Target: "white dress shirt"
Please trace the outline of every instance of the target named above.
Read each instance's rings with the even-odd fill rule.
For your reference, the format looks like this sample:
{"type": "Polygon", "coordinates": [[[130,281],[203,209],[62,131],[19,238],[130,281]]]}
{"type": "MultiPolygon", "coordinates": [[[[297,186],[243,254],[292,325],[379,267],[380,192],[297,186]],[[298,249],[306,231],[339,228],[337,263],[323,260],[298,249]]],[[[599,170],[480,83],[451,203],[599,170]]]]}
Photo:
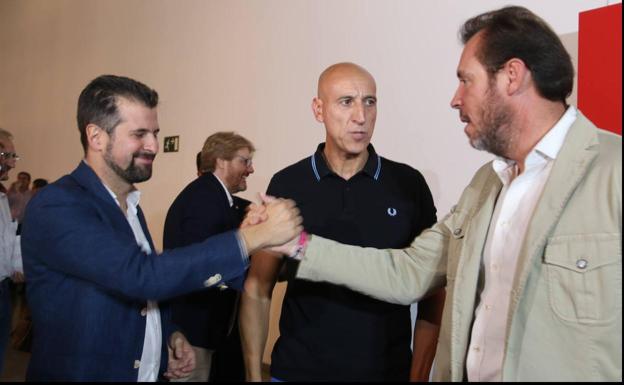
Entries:
{"type": "Polygon", "coordinates": [[[514,161],[502,158],[494,160],[493,167],[503,184],[490,224],[483,254],[482,266],[485,276],[484,284],[476,311],[466,363],[469,381],[502,381],[501,375],[505,349],[506,329],[512,285],[516,270],[518,257],[531,219],[555,160],[570,127],[576,119],[577,112],[574,107],[570,107],[556,124],[537,144],[528,155],[525,161],[525,171],[519,175],[517,165],[514,161]]]}
{"type": "Polygon", "coordinates": [[[18,223],[12,217],[11,212],[6,194],[0,192],[0,281],[12,276],[14,272],[23,272],[21,256],[20,239],[16,234],[18,223]]]}
{"type": "Polygon", "coordinates": [[[233,198],[231,194],[227,188],[224,183],[217,175],[213,173],[213,174],[220,183],[222,186],[227,196],[229,202],[229,206],[232,207],[233,205],[233,198]]]}
{"type": "MultiPolygon", "coordinates": [[[[162,337],[162,330],[161,319],[157,301],[147,300],[146,328],[142,353],[139,365],[138,382],[154,382],[157,380],[161,357],[162,337]]],[[[137,215],[138,211],[137,208],[140,198],[140,191],[134,190],[128,194],[126,201],[127,205],[126,217],[135,237],[137,243],[145,253],[151,253],[152,251],[148,241],[144,233],[137,215]]],[[[119,206],[119,202],[114,192],[105,186],[111,195],[119,206]]]]}

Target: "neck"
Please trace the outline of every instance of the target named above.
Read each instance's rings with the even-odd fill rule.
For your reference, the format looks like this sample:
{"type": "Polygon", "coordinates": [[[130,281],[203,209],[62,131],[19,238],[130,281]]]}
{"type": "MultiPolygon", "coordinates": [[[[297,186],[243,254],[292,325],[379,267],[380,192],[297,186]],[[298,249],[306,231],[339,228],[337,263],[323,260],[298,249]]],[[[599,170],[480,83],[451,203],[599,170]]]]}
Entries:
{"type": "Polygon", "coordinates": [[[348,180],[364,168],[368,158],[368,151],[366,150],[356,155],[340,153],[338,151],[334,151],[326,145],[323,152],[325,159],[331,170],[344,179],[348,180]]]}
{"type": "Polygon", "coordinates": [[[94,157],[87,155],[85,159],[87,163],[92,169],[103,183],[115,194],[119,203],[123,213],[125,214],[127,210],[127,197],[130,192],[134,190],[134,186],[121,178],[110,168],[102,158],[94,157]]]}
{"type": "Polygon", "coordinates": [[[214,170],[213,175],[219,179],[219,180],[230,194],[231,195],[235,194],[234,193],[232,188],[227,184],[225,176],[223,172],[222,173],[220,169],[215,169],[215,172],[214,170]]]}
{"type": "Polygon", "coordinates": [[[550,131],[561,118],[566,111],[566,107],[560,102],[545,101],[536,105],[528,105],[522,106],[516,112],[515,126],[516,138],[516,143],[512,147],[507,157],[517,163],[518,167],[518,175],[524,171],[526,158],[539,141],[550,131]]]}

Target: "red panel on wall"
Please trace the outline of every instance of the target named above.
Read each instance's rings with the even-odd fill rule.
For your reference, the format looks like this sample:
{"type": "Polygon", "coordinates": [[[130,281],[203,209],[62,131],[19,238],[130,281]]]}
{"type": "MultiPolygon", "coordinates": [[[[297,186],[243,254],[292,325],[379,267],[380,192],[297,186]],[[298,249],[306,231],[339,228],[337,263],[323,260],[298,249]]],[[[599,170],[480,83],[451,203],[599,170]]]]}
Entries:
{"type": "Polygon", "coordinates": [[[612,131],[621,135],[622,131],[622,3],[608,6],[580,13],[579,20],[578,107],[583,113],[599,127],[612,131]]]}

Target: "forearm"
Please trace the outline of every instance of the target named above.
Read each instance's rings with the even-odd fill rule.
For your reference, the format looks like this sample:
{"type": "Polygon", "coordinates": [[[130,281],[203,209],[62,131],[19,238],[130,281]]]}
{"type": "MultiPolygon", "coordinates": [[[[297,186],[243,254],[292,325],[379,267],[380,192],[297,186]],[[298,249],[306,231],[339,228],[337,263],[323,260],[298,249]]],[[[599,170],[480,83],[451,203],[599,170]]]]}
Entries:
{"type": "Polygon", "coordinates": [[[262,381],[261,373],[262,371],[262,358],[265,346],[267,340],[270,314],[270,305],[271,301],[270,297],[260,297],[243,292],[241,296],[241,306],[239,316],[239,323],[242,347],[246,371],[246,381],[262,381]]]}
{"type": "Polygon", "coordinates": [[[414,330],[412,366],[410,376],[411,381],[421,382],[428,381],[436,350],[446,293],[443,287],[422,300],[418,305],[418,312],[414,330]]]}
{"type": "Polygon", "coordinates": [[[428,382],[431,369],[435,355],[440,326],[436,324],[423,320],[416,320],[414,331],[412,364],[410,374],[410,381],[415,382],[428,382]]]}
{"type": "Polygon", "coordinates": [[[406,305],[418,301],[433,288],[442,286],[444,283],[446,268],[444,233],[432,231],[428,231],[414,241],[410,247],[400,250],[383,250],[346,245],[313,235],[307,247],[297,272],[298,278],[322,282],[328,282],[346,286],[351,289],[387,302],[406,305]]]}

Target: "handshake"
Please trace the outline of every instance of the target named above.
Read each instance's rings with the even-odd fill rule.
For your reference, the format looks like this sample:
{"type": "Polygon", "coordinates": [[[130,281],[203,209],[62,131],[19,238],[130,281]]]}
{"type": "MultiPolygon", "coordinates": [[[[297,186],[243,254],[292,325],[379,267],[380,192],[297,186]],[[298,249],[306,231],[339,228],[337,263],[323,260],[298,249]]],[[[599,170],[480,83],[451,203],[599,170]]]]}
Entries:
{"type": "Polygon", "coordinates": [[[255,251],[268,248],[272,251],[280,254],[293,255],[297,248],[297,243],[299,236],[303,230],[301,215],[294,201],[287,199],[277,198],[265,195],[261,195],[262,204],[251,204],[248,209],[247,213],[240,227],[240,233],[246,245],[248,253],[252,255],[255,251]]]}

